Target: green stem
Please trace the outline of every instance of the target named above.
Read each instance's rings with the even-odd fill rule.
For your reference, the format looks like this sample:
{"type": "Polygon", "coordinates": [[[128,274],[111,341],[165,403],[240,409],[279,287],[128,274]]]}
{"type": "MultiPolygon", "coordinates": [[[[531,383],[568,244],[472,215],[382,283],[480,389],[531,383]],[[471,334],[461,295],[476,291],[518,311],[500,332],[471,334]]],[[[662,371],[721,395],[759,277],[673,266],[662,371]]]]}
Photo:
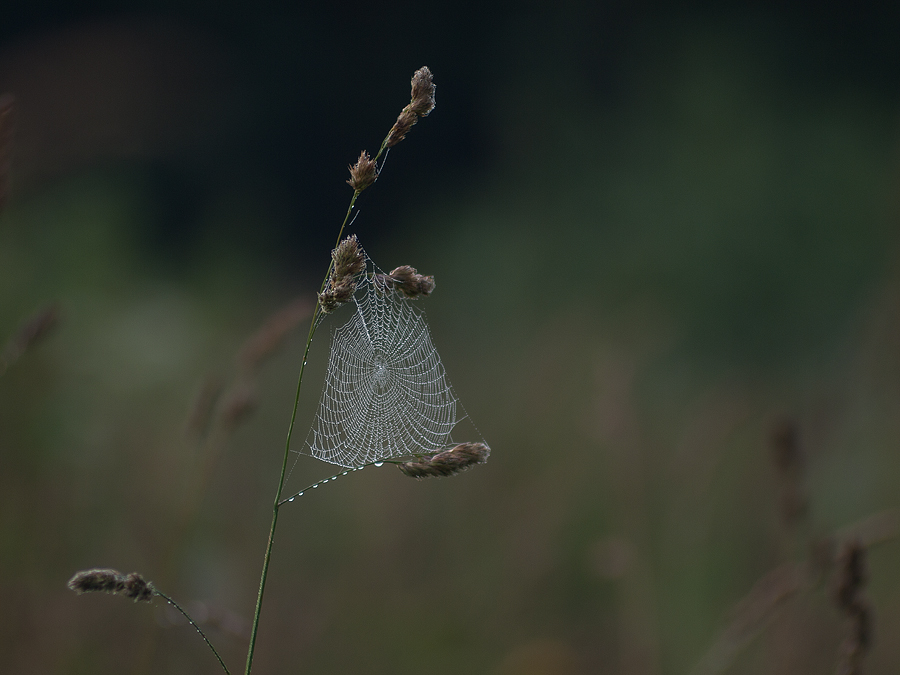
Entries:
{"type": "Polygon", "coordinates": [[[227,675],[230,675],[230,672],[217,651],[199,626],[185,610],[175,602],[172,598],[153,587],[152,592],[163,599],[183,615],[192,627],[193,626],[212,651],[227,675]]]}
{"type": "MultiPolygon", "coordinates": [[[[273,506],[273,513],[265,555],[261,574],[260,583],[249,644],[245,671],[245,675],[250,675],[251,671],[262,605],[277,523],[279,510],[283,502],[282,495],[287,472],[287,466],[290,453],[290,445],[299,403],[302,381],[309,352],[321,312],[318,302],[313,314],[304,352],[296,389],[295,399],[288,429],[280,476],[273,506]]],[[[354,191],[346,214],[337,237],[335,248],[339,245],[345,229],[360,191],[354,191]]],[[[320,293],[325,289],[334,264],[333,259],[329,265],[320,288],[320,293]]]]}

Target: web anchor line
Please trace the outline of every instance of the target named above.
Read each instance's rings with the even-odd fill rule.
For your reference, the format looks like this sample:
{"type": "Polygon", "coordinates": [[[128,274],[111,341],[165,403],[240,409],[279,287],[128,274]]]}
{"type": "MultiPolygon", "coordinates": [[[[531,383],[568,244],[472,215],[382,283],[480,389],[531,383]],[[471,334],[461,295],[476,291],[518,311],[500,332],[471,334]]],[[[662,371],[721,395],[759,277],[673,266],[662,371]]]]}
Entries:
{"type": "Polygon", "coordinates": [[[351,473],[362,470],[370,466],[374,466],[379,467],[385,464],[402,464],[401,460],[383,460],[385,461],[370,462],[366,464],[351,468],[349,468],[313,483],[302,489],[294,492],[289,496],[282,499],[277,503],[279,507],[287,503],[292,502],[297,498],[302,496],[309,491],[327,483],[335,481],[338,478],[349,475],[351,473]]]}

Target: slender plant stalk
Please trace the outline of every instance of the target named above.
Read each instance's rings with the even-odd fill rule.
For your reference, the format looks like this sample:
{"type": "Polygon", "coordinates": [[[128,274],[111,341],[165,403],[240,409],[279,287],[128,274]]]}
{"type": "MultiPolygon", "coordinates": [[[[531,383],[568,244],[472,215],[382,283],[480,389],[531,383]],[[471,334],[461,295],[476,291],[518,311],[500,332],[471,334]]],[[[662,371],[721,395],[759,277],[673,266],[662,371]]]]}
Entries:
{"type": "Polygon", "coordinates": [[[220,655],[199,626],[186,611],[169,596],[154,588],[153,593],[162,598],[183,615],[190,625],[194,627],[198,633],[213,653],[226,674],[230,675],[230,671],[225,664],[220,655]]]}
{"type": "MultiPolygon", "coordinates": [[[[374,183],[378,175],[377,161],[394,145],[403,139],[418,118],[427,116],[434,107],[434,88],[431,71],[425,66],[413,75],[411,101],[404,109],[383,141],[374,159],[370,159],[367,153],[363,152],[357,164],[350,168],[351,178],[348,182],[354,191],[336,240],[335,249],[339,246],[357,199],[362,190],[374,183]]],[[[286,502],[282,497],[287,471],[291,440],[298,408],[303,376],[312,341],[322,312],[321,295],[325,290],[336,261],[332,257],[319,290],[320,300],[313,313],[299,373],[294,403],[287,434],[280,476],[273,505],[272,519],[261,573],[260,582],[247,656],[245,675],[250,675],[266,583],[280,507],[286,502]]]]}
{"type": "MultiPolygon", "coordinates": [[[[288,429],[280,476],[273,506],[273,513],[267,545],[265,553],[247,657],[245,675],[250,675],[251,671],[263,599],[278,518],[279,509],[286,501],[282,497],[290,451],[290,447],[299,403],[301,387],[309,352],[321,314],[321,306],[317,303],[312,316],[296,387],[295,398],[288,429]]],[[[335,248],[339,245],[361,189],[355,189],[336,240],[335,248]]],[[[333,259],[329,264],[318,292],[324,292],[334,264],[333,259]]],[[[382,143],[378,153],[372,161],[377,162],[387,147],[389,136],[387,136],[382,143]]]]}
{"type": "MultiPolygon", "coordinates": [[[[321,314],[320,304],[317,304],[313,313],[298,378],[294,403],[288,429],[280,476],[273,506],[273,513],[267,545],[265,553],[247,657],[245,675],[250,675],[251,671],[260,616],[277,523],[279,510],[283,503],[282,496],[290,453],[290,445],[299,403],[300,394],[304,372],[311,345],[321,314]]],[[[335,248],[339,244],[344,231],[360,191],[354,191],[346,215],[339,231],[335,248]]],[[[324,290],[335,262],[331,261],[320,287],[320,293],[324,290]]]]}

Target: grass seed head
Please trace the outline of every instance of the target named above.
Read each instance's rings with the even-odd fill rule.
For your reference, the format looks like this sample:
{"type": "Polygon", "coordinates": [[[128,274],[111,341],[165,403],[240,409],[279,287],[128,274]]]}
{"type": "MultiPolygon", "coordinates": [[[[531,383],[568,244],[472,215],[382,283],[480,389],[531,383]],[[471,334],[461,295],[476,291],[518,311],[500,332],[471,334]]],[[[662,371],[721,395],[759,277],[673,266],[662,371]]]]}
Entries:
{"type": "Polygon", "coordinates": [[[79,594],[91,592],[103,592],[115,595],[121,595],[132,599],[136,602],[141,601],[150,601],[154,594],[154,589],[151,583],[144,580],[142,576],[135,572],[125,575],[113,569],[104,568],[79,571],[69,580],[68,587],[79,594]]]}
{"type": "Polygon", "coordinates": [[[486,463],[490,453],[489,447],[483,443],[462,443],[450,449],[425,457],[397,465],[401,472],[410,477],[421,479],[429,477],[442,477],[453,476],[478,464],[486,463]]]}
{"type": "Polygon", "coordinates": [[[413,125],[417,122],[419,117],[426,117],[435,108],[435,86],[433,80],[433,75],[427,67],[422,67],[414,73],[411,82],[411,101],[400,113],[386,140],[385,147],[390,148],[403,140],[413,125]]]}
{"type": "Polygon", "coordinates": [[[351,235],[344,239],[332,252],[333,265],[329,280],[325,290],[318,294],[320,308],[325,313],[330,313],[338,307],[351,299],[356,289],[356,276],[365,271],[365,255],[358,242],[356,235],[351,235]]]}
{"type": "Polygon", "coordinates": [[[429,296],[434,289],[435,285],[433,276],[426,276],[417,273],[416,269],[408,265],[404,265],[396,268],[387,277],[391,280],[385,284],[391,288],[397,290],[409,298],[416,298],[420,296],[429,296]]]}
{"type": "Polygon", "coordinates": [[[356,164],[348,167],[352,178],[346,182],[357,192],[360,192],[374,183],[377,179],[378,175],[376,162],[372,159],[366,151],[362,151],[356,164]]]}

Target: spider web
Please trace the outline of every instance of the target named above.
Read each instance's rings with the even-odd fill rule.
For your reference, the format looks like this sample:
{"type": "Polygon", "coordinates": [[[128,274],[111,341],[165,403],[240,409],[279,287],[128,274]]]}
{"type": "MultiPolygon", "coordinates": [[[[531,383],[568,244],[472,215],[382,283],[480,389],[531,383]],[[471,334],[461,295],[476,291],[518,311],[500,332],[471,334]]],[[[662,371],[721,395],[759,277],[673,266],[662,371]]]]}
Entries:
{"type": "Polygon", "coordinates": [[[374,272],[362,276],[352,305],[354,313],[347,323],[334,331],[326,377],[316,417],[307,442],[309,453],[316,458],[344,467],[356,467],[367,463],[436,450],[446,445],[457,420],[457,401],[431,337],[424,314],[414,306],[415,301],[376,284],[374,272]]]}

